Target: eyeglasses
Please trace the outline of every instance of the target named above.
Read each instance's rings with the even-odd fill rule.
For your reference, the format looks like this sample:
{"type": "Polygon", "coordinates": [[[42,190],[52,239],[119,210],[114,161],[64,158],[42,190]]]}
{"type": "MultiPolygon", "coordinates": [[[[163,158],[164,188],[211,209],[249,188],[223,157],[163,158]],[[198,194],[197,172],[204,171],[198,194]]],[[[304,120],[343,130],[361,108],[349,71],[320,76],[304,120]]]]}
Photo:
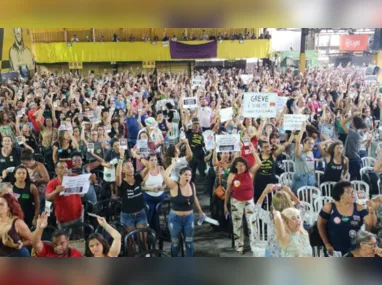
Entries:
{"type": "Polygon", "coordinates": [[[352,189],[348,189],[344,191],[345,193],[350,194],[354,192],[354,190],[352,189]]]}
{"type": "Polygon", "coordinates": [[[364,243],[367,245],[373,248],[376,248],[377,247],[377,243],[364,243]]]}

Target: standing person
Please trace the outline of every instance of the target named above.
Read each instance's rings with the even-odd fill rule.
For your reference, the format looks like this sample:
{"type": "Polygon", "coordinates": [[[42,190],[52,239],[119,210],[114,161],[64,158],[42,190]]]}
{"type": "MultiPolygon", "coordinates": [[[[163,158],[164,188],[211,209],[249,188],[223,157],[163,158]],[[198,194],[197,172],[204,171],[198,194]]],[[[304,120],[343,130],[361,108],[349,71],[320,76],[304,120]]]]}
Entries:
{"type": "Polygon", "coordinates": [[[333,255],[334,251],[339,251],[343,255],[353,249],[352,239],[365,223],[366,226],[366,230],[368,230],[375,226],[378,221],[373,208],[369,206],[369,213],[362,205],[355,203],[355,193],[350,182],[348,181],[342,181],[337,183],[336,183],[332,190],[332,196],[334,202],[325,204],[319,214],[317,225],[320,236],[329,255],[333,255]]]}
{"type": "Polygon", "coordinates": [[[6,170],[11,167],[15,167],[19,165],[20,163],[20,153],[19,148],[13,147],[12,145],[12,141],[11,137],[7,136],[3,136],[2,141],[2,147],[0,153],[0,172],[2,173],[2,177],[0,178],[0,182],[3,182],[3,180],[7,179],[8,172],[6,170]]]}
{"type": "Polygon", "coordinates": [[[180,170],[180,177],[178,183],[170,178],[170,174],[175,164],[175,158],[171,165],[162,173],[166,186],[170,189],[171,209],[168,219],[169,230],[171,235],[171,257],[178,257],[179,253],[179,238],[182,233],[185,240],[186,250],[186,257],[194,257],[194,222],[193,205],[195,205],[199,213],[199,217],[205,216],[200,206],[196,191],[195,184],[191,182],[192,177],[192,173],[191,169],[187,167],[180,170]]]}
{"type": "Polygon", "coordinates": [[[158,223],[157,219],[159,219],[156,212],[156,208],[159,203],[165,199],[164,187],[163,186],[164,181],[162,173],[163,169],[162,167],[158,165],[158,160],[156,154],[150,154],[149,159],[148,170],[143,182],[143,190],[145,191],[143,194],[144,200],[146,204],[149,207],[148,212],[148,220],[149,224],[152,229],[157,230],[156,226],[158,223]]]}
{"type": "Polygon", "coordinates": [[[187,167],[189,163],[192,159],[193,155],[188,139],[184,139],[179,142],[179,143],[175,145],[171,144],[169,146],[166,150],[165,161],[165,166],[168,167],[171,165],[173,157],[176,161],[175,164],[171,173],[171,179],[175,181],[179,181],[179,173],[181,169],[187,167]],[[185,146],[186,151],[185,156],[182,156],[180,149],[181,146],[185,146]]]}
{"type": "Polygon", "coordinates": [[[60,161],[63,161],[67,163],[69,170],[72,166],[71,159],[71,153],[77,150],[79,146],[78,145],[78,144],[70,132],[65,130],[60,132],[58,141],[53,144],[53,160],[55,164],[60,161]]]}
{"type": "Polygon", "coordinates": [[[200,105],[198,109],[198,118],[200,122],[200,125],[203,131],[209,130],[211,129],[212,117],[213,113],[210,107],[207,106],[207,101],[205,97],[201,97],[200,100],[200,105]]]}
{"type": "MultiPolygon", "coordinates": [[[[120,157],[118,161],[116,173],[116,182],[118,195],[122,200],[122,205],[120,219],[121,223],[125,226],[125,231],[130,232],[135,229],[146,228],[148,224],[146,212],[146,208],[143,197],[142,184],[144,172],[142,173],[135,173],[132,161],[124,161],[124,150],[120,149],[120,157]]],[[[129,252],[132,257],[133,254],[133,249],[129,243],[129,252]]]]}
{"type": "Polygon", "coordinates": [[[24,215],[20,205],[12,193],[5,193],[0,196],[0,257],[29,257],[30,255],[28,251],[24,246],[31,245],[32,235],[28,227],[23,220],[24,220],[24,215]]]}
{"type": "MultiPolygon", "coordinates": [[[[41,238],[44,230],[48,225],[48,216],[46,212],[43,212],[38,218],[37,222],[37,226],[35,230],[32,235],[32,243],[34,251],[37,257],[53,257],[66,258],[71,257],[75,258],[82,257],[81,253],[77,249],[69,247],[69,236],[65,231],[61,230],[56,230],[52,235],[51,239],[51,243],[42,242],[41,238]]],[[[60,164],[66,166],[66,164],[61,162],[60,164]]]]}
{"type": "Polygon", "coordinates": [[[113,239],[111,247],[108,242],[101,234],[97,233],[89,235],[86,244],[86,250],[85,257],[118,257],[121,250],[121,234],[115,229],[106,222],[105,218],[97,216],[97,220],[99,224],[113,239]]]}
{"type": "Polygon", "coordinates": [[[293,192],[296,193],[299,188],[305,186],[315,186],[315,178],[314,157],[313,153],[314,141],[312,137],[306,137],[303,142],[303,147],[301,151],[301,140],[304,133],[306,124],[303,123],[302,127],[297,137],[295,144],[295,172],[293,176],[292,187],[293,192]]]}
{"type": "Polygon", "coordinates": [[[198,169],[200,176],[204,178],[205,176],[206,164],[204,160],[205,155],[204,148],[204,140],[201,132],[200,125],[198,118],[192,118],[192,126],[189,130],[185,124],[184,128],[186,131],[186,137],[188,140],[192,150],[193,154],[192,160],[190,162],[190,166],[192,170],[192,178],[195,182],[196,174],[196,169],[198,169]]]}
{"type": "Polygon", "coordinates": [[[303,223],[300,215],[300,211],[295,208],[287,208],[280,212],[274,209],[272,212],[275,226],[276,236],[281,248],[282,252],[282,257],[312,257],[312,248],[309,241],[309,236],[307,232],[303,227],[303,223]]]}
{"type": "Polygon", "coordinates": [[[18,200],[23,211],[24,215],[24,220],[26,224],[30,227],[36,225],[38,216],[40,212],[40,200],[38,191],[35,185],[31,183],[28,172],[27,168],[24,166],[18,166],[14,171],[14,179],[15,181],[13,185],[13,192],[15,196],[18,200]]]}
{"type": "Polygon", "coordinates": [[[367,127],[363,120],[357,116],[361,115],[357,112],[348,118],[341,121],[341,126],[347,135],[345,146],[345,154],[349,160],[349,172],[352,180],[360,180],[361,159],[359,155],[359,152],[361,148],[362,138],[363,140],[364,131],[367,127]],[[352,127],[354,128],[349,128],[346,124],[352,120],[352,127]]]}
{"type": "Polygon", "coordinates": [[[255,158],[255,163],[253,167],[249,168],[248,163],[244,158],[238,157],[233,161],[228,178],[225,198],[224,211],[226,217],[229,215],[228,206],[229,199],[231,198],[231,210],[236,252],[240,254],[244,254],[244,237],[242,223],[244,211],[246,216],[251,250],[255,254],[255,225],[256,221],[254,219],[254,192],[253,181],[256,174],[261,165],[261,161],[256,152],[252,144],[250,144],[250,148],[255,158]],[[232,198],[230,197],[232,192],[232,198]]]}
{"type": "Polygon", "coordinates": [[[55,169],[57,177],[49,181],[46,190],[46,200],[53,201],[58,228],[62,229],[70,225],[76,224],[82,221],[81,214],[82,216],[82,203],[80,194],[64,195],[60,196],[60,193],[64,191],[65,187],[61,185],[62,183],[63,177],[68,175],[68,167],[66,161],[60,161],[56,163],[55,169]]]}
{"type": "Polygon", "coordinates": [[[40,212],[44,211],[45,207],[45,192],[47,184],[49,181],[49,176],[48,172],[43,163],[35,161],[33,157],[33,153],[28,149],[24,149],[21,153],[20,159],[22,164],[27,168],[29,176],[31,181],[36,187],[38,191],[40,199],[40,212]]]}
{"type": "Polygon", "coordinates": [[[3,138],[6,137],[10,137],[11,139],[11,143],[16,143],[16,136],[15,138],[16,130],[15,123],[11,121],[11,120],[7,112],[3,111],[1,111],[0,114],[0,134],[3,138]]]}
{"type": "Polygon", "coordinates": [[[341,141],[334,141],[330,139],[322,142],[318,146],[326,162],[325,168],[324,175],[321,182],[326,182],[330,181],[334,182],[338,182],[347,175],[349,167],[349,162],[348,158],[343,155],[343,151],[344,149],[343,145],[341,141]],[[324,149],[324,146],[330,144],[330,146],[326,149],[324,149]]]}

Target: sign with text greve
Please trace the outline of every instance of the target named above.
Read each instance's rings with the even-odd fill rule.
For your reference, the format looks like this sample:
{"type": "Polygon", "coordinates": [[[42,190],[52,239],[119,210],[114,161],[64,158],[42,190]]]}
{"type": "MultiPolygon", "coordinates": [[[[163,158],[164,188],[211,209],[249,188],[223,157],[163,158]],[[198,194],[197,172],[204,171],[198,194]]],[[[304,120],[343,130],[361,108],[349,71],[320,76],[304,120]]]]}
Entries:
{"type": "Polygon", "coordinates": [[[243,116],[249,118],[256,118],[260,117],[269,118],[276,117],[277,113],[276,105],[277,97],[277,93],[244,93],[243,104],[243,116]]]}

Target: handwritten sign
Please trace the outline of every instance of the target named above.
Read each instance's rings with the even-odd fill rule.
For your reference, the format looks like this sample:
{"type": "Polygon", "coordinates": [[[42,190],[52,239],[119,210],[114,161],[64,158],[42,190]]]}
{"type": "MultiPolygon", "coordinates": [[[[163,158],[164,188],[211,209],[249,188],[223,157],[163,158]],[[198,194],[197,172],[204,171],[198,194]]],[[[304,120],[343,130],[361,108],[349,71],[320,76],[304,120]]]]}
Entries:
{"type": "Polygon", "coordinates": [[[136,142],[136,146],[140,154],[145,156],[149,154],[148,141],[145,139],[141,140],[137,140],[136,142]]]}
{"type": "Polygon", "coordinates": [[[233,111],[232,107],[228,108],[225,108],[220,110],[220,118],[222,123],[227,121],[232,120],[233,116],[233,111]]]}
{"type": "Polygon", "coordinates": [[[308,118],[309,117],[305,115],[291,114],[285,114],[284,117],[284,130],[294,131],[295,130],[300,130],[302,126],[302,125],[308,118]]]}
{"type": "Polygon", "coordinates": [[[214,135],[215,135],[213,131],[208,130],[208,131],[203,132],[203,136],[205,144],[206,151],[207,150],[211,150],[215,148],[214,135]]]}
{"type": "Polygon", "coordinates": [[[240,75],[240,77],[243,81],[245,85],[248,85],[253,79],[253,75],[251,74],[242,74],[244,75],[240,75]]]}
{"type": "Polygon", "coordinates": [[[185,97],[187,98],[183,98],[183,104],[184,108],[189,109],[194,109],[198,107],[198,103],[196,102],[198,102],[197,97],[185,97]]]}
{"type": "Polygon", "coordinates": [[[216,151],[219,152],[236,152],[240,151],[240,135],[238,134],[233,134],[229,135],[216,135],[215,139],[216,143],[216,151]]]}
{"type": "Polygon", "coordinates": [[[62,187],[63,185],[66,189],[62,192],[60,192],[60,196],[66,196],[73,195],[77,194],[82,195],[87,193],[89,189],[90,185],[90,183],[89,179],[91,174],[81,174],[83,175],[73,176],[64,176],[62,182],[62,187]]]}
{"type": "Polygon", "coordinates": [[[204,86],[204,82],[205,82],[203,77],[201,76],[194,76],[192,79],[192,88],[196,89],[194,88],[197,87],[202,87],[204,86]]]}
{"type": "Polygon", "coordinates": [[[247,92],[249,93],[244,93],[243,104],[243,113],[244,117],[249,118],[256,118],[260,117],[269,118],[276,117],[277,113],[276,105],[277,95],[276,93],[251,93],[247,92]]]}
{"type": "Polygon", "coordinates": [[[281,110],[285,108],[286,106],[286,104],[289,98],[287,97],[282,97],[278,96],[276,100],[276,106],[277,110],[281,110]]]}

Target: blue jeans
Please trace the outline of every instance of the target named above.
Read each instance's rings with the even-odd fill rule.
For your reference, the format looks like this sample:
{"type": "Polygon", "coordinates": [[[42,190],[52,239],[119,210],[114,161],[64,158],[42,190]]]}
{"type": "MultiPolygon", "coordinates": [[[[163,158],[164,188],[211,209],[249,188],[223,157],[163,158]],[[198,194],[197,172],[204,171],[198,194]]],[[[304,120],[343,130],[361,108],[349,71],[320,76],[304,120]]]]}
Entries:
{"type": "Polygon", "coordinates": [[[12,253],[6,257],[30,257],[30,254],[28,250],[26,250],[28,249],[24,247],[19,250],[13,253],[12,253]]]}
{"type": "Polygon", "coordinates": [[[193,241],[194,231],[194,214],[192,213],[186,216],[181,216],[177,215],[171,210],[168,217],[168,221],[169,229],[171,237],[171,257],[178,257],[179,253],[179,239],[182,232],[185,240],[186,250],[186,257],[194,257],[194,245],[193,241]]]}
{"type": "Polygon", "coordinates": [[[134,213],[130,214],[121,212],[120,217],[120,222],[127,227],[135,228],[137,225],[142,226],[147,226],[147,218],[145,209],[142,209],[142,210],[136,213],[134,213]]]}
{"type": "Polygon", "coordinates": [[[88,201],[94,204],[98,203],[97,202],[97,198],[94,186],[92,185],[91,184],[87,193],[86,193],[84,197],[86,201],[88,201]]]}
{"type": "Polygon", "coordinates": [[[368,152],[365,150],[360,150],[358,153],[361,158],[366,157],[368,156],[368,152]]]}
{"type": "Polygon", "coordinates": [[[147,219],[150,226],[150,228],[155,229],[153,230],[157,231],[156,226],[158,225],[159,221],[159,217],[156,212],[156,208],[159,203],[165,199],[165,193],[161,193],[163,194],[157,197],[153,196],[152,196],[144,192],[143,195],[144,201],[147,205],[149,208],[147,214],[147,219]]]}
{"type": "Polygon", "coordinates": [[[309,173],[304,174],[298,173],[294,173],[292,181],[292,191],[296,194],[298,189],[301,187],[306,186],[315,186],[316,181],[315,176],[314,174],[307,174],[309,173]]]}

